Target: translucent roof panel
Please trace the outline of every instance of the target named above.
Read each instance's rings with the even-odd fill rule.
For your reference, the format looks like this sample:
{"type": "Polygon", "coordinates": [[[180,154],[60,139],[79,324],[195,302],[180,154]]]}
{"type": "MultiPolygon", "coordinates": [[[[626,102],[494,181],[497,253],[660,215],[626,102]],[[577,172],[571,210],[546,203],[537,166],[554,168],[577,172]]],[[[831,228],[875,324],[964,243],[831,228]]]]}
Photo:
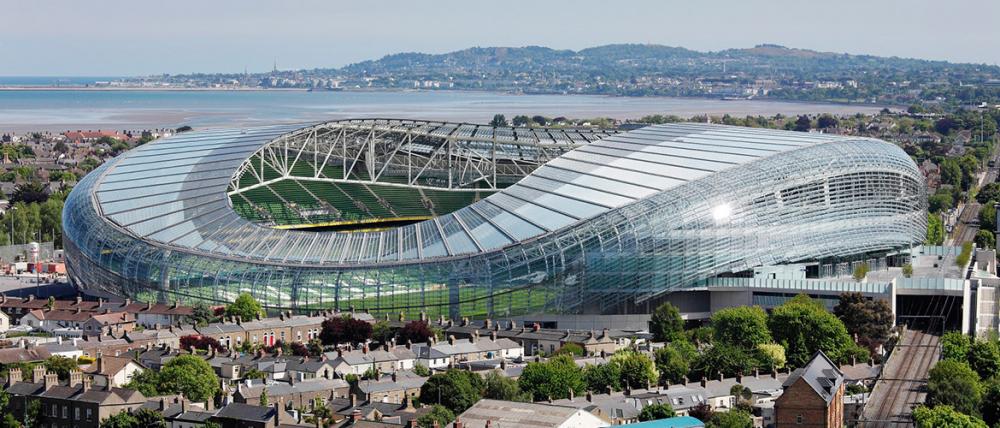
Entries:
{"type": "MultiPolygon", "coordinates": [[[[239,129],[203,130],[179,134],[138,147],[118,157],[101,171],[92,195],[104,220],[140,239],[195,252],[289,264],[349,264],[406,263],[424,259],[465,256],[504,248],[545,234],[554,233],[673,188],[780,153],[825,142],[842,141],[850,137],[690,123],[651,126],[623,133],[596,129],[525,129],[411,120],[357,119],[306,125],[293,124],[239,129]],[[373,131],[400,138],[401,147],[422,155],[439,149],[445,141],[456,142],[464,152],[505,162],[535,161],[531,171],[518,182],[450,214],[393,229],[351,232],[326,231],[316,232],[278,229],[249,221],[235,212],[227,194],[230,185],[246,176],[234,177],[255,152],[280,148],[322,127],[373,131]]],[[[327,180],[345,177],[326,177],[326,170],[316,179],[327,180]]]]}

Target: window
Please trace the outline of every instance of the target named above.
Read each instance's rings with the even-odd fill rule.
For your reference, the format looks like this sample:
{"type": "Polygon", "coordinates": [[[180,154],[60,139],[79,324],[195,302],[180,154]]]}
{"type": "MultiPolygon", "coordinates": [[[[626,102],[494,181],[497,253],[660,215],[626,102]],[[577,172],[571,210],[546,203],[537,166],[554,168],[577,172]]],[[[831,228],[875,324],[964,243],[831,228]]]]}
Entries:
{"type": "Polygon", "coordinates": [[[74,420],[79,420],[80,418],[80,409],[78,408],[74,408],[74,420]]]}
{"type": "Polygon", "coordinates": [[[67,419],[69,418],[69,410],[67,405],[63,405],[62,410],[62,418],[67,419]]]}
{"type": "Polygon", "coordinates": [[[796,416],[796,424],[802,424],[803,422],[803,418],[801,414],[800,414],[796,416]]]}
{"type": "Polygon", "coordinates": [[[92,409],[88,408],[87,410],[86,408],[86,420],[90,421],[92,418],[92,409]]]}
{"type": "Polygon", "coordinates": [[[56,417],[58,416],[58,405],[56,404],[52,404],[51,409],[51,416],[56,417]]]}

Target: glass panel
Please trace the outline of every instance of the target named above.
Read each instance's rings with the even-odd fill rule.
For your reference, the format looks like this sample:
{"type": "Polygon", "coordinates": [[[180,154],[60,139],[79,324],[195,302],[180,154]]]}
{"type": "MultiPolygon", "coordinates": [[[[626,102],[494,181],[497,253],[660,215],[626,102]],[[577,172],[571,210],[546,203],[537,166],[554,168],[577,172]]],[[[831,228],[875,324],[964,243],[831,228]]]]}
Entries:
{"type": "Polygon", "coordinates": [[[452,216],[447,215],[439,218],[438,220],[447,238],[453,254],[464,254],[479,251],[475,244],[464,231],[459,223],[452,216]]]}

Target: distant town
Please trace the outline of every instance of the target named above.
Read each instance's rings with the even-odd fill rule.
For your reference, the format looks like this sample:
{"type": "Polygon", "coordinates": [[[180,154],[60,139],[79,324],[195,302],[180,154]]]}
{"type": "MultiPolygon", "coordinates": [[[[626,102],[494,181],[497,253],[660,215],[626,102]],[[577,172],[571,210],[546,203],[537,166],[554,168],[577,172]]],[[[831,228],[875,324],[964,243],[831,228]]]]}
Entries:
{"type": "Polygon", "coordinates": [[[896,105],[920,104],[927,109],[1000,104],[1000,67],[995,66],[820,52],[774,45],[759,45],[752,48],[702,52],[669,46],[636,44],[599,46],[578,51],[558,50],[538,46],[516,48],[494,47],[474,48],[443,54],[401,53],[341,67],[305,70],[279,70],[277,62],[271,72],[211,73],[146,76],[96,82],[88,87],[111,89],[204,89],[225,90],[286,88],[320,91],[376,89],[471,90],[532,94],[598,94],[624,96],[676,96],[733,99],[765,99],[896,105]]]}

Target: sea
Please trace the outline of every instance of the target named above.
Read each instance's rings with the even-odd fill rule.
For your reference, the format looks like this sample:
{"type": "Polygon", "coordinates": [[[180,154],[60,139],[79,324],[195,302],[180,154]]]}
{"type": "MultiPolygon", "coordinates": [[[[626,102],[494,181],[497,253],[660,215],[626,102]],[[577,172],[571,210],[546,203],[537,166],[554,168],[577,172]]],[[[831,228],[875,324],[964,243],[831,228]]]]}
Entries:
{"type": "Polygon", "coordinates": [[[356,90],[311,92],[295,90],[130,90],[60,89],[59,86],[78,86],[111,79],[115,77],[24,77],[20,78],[0,77],[0,94],[0,133],[107,129],[130,130],[174,128],[185,125],[197,128],[218,127],[238,127],[291,122],[309,122],[349,118],[402,118],[487,123],[496,114],[504,114],[508,119],[518,114],[576,118],[609,117],[619,119],[632,119],[651,114],[677,115],[683,117],[730,114],[734,116],[821,113],[846,114],[877,112],[882,106],[859,104],[830,104],[751,100],[734,100],[656,97],[619,97],[588,95],[526,95],[465,91],[429,90],[422,91],[356,90]]]}

